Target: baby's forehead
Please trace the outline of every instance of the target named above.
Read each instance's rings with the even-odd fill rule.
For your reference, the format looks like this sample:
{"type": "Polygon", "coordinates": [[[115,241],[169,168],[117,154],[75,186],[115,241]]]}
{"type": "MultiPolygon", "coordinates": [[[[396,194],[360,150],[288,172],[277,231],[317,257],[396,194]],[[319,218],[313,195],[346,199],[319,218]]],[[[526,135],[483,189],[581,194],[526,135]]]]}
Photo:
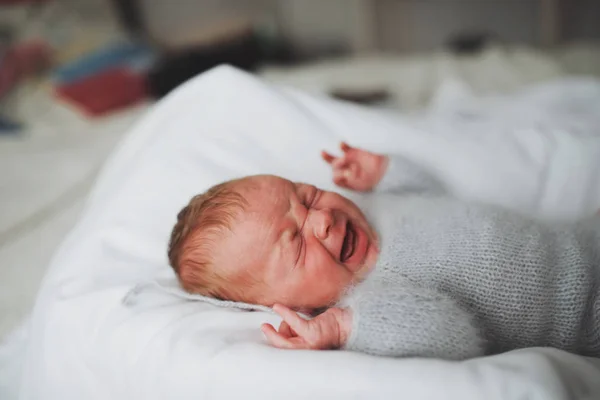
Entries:
{"type": "Polygon", "coordinates": [[[288,208],[264,201],[253,201],[249,199],[247,207],[239,212],[232,220],[228,230],[214,241],[220,254],[228,260],[234,259],[245,265],[253,260],[264,262],[263,258],[269,255],[268,249],[277,245],[280,234],[281,228],[285,223],[288,208]]]}
{"type": "Polygon", "coordinates": [[[269,189],[278,190],[290,187],[295,184],[284,178],[274,175],[257,175],[248,177],[239,181],[240,184],[247,188],[264,189],[269,189]]]}
{"type": "Polygon", "coordinates": [[[252,206],[258,206],[262,208],[268,205],[272,206],[274,203],[287,202],[296,195],[296,185],[290,181],[279,177],[266,175],[268,176],[260,176],[249,178],[246,182],[241,182],[238,188],[248,203],[252,206]]]}
{"type": "Polygon", "coordinates": [[[278,178],[262,177],[251,184],[240,186],[240,194],[244,197],[246,205],[233,225],[232,230],[236,231],[242,229],[246,229],[253,226],[259,225],[276,223],[279,219],[284,218],[289,212],[293,199],[297,197],[295,186],[292,182],[278,178]]]}

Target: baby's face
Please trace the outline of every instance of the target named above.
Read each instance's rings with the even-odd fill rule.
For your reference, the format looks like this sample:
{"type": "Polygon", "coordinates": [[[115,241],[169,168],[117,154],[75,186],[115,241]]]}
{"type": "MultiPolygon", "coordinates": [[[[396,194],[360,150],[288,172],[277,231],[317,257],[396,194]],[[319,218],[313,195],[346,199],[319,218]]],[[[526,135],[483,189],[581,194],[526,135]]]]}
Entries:
{"type": "Polygon", "coordinates": [[[252,279],[260,282],[254,287],[242,288],[246,296],[253,302],[269,306],[278,303],[300,310],[311,310],[326,306],[339,299],[345,288],[361,279],[375,264],[378,253],[377,236],[359,209],[354,203],[336,193],[320,190],[311,185],[296,183],[274,176],[259,176],[250,178],[252,185],[243,185],[242,193],[250,205],[246,212],[235,220],[232,230],[221,243],[216,255],[216,264],[228,268],[243,268],[250,272],[252,279]]]}

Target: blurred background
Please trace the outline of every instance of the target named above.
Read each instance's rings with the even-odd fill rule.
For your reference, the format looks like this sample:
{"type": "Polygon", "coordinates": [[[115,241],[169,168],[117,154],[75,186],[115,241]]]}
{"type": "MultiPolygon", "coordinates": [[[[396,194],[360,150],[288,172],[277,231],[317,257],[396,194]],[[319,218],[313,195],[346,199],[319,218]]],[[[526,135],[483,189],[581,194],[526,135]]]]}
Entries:
{"type": "Polygon", "coordinates": [[[418,112],[434,104],[441,88],[452,83],[478,95],[512,92],[526,85],[572,75],[600,75],[600,0],[0,0],[0,339],[30,305],[52,253],[74,223],[102,163],[127,130],[152,104],[188,79],[219,64],[228,63],[257,74],[272,82],[294,86],[309,92],[404,113],[418,112]]]}

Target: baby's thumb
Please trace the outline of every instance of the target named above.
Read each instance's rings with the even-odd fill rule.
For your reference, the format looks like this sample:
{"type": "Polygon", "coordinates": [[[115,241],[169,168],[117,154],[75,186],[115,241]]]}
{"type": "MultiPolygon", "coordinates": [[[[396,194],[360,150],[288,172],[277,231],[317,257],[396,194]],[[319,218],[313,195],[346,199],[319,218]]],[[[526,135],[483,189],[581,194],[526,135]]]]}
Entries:
{"type": "Polygon", "coordinates": [[[287,322],[283,321],[282,321],[279,327],[279,333],[288,338],[293,336],[296,335],[287,322]]]}
{"type": "Polygon", "coordinates": [[[345,184],[345,179],[344,170],[342,169],[334,169],[333,172],[333,181],[338,185],[342,185],[344,182],[345,184]]]}

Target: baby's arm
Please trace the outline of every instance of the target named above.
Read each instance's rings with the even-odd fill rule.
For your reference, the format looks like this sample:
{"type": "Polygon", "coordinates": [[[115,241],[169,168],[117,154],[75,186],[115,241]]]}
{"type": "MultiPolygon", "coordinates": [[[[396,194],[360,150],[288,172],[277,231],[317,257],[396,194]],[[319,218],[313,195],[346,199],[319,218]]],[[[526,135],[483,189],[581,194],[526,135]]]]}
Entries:
{"type": "Polygon", "coordinates": [[[444,185],[435,177],[421,167],[401,156],[393,155],[388,155],[387,168],[383,177],[376,187],[377,191],[397,192],[406,193],[424,193],[441,194],[446,192],[444,185]]]}
{"type": "Polygon", "coordinates": [[[438,179],[422,168],[401,156],[388,156],[371,152],[360,148],[352,147],[345,143],[341,143],[342,156],[337,157],[325,151],[322,152],[322,158],[331,166],[333,173],[333,180],[335,184],[344,188],[364,192],[376,189],[388,191],[399,192],[431,193],[438,194],[445,192],[445,188],[438,179]]]}
{"type": "Polygon", "coordinates": [[[342,302],[341,307],[349,307],[352,312],[352,326],[349,338],[343,348],[375,355],[401,357],[432,357],[453,360],[461,360],[484,355],[485,348],[481,333],[474,325],[473,317],[459,307],[457,303],[449,297],[430,289],[416,286],[409,282],[405,282],[399,285],[382,285],[366,282],[361,285],[342,302]]]}

